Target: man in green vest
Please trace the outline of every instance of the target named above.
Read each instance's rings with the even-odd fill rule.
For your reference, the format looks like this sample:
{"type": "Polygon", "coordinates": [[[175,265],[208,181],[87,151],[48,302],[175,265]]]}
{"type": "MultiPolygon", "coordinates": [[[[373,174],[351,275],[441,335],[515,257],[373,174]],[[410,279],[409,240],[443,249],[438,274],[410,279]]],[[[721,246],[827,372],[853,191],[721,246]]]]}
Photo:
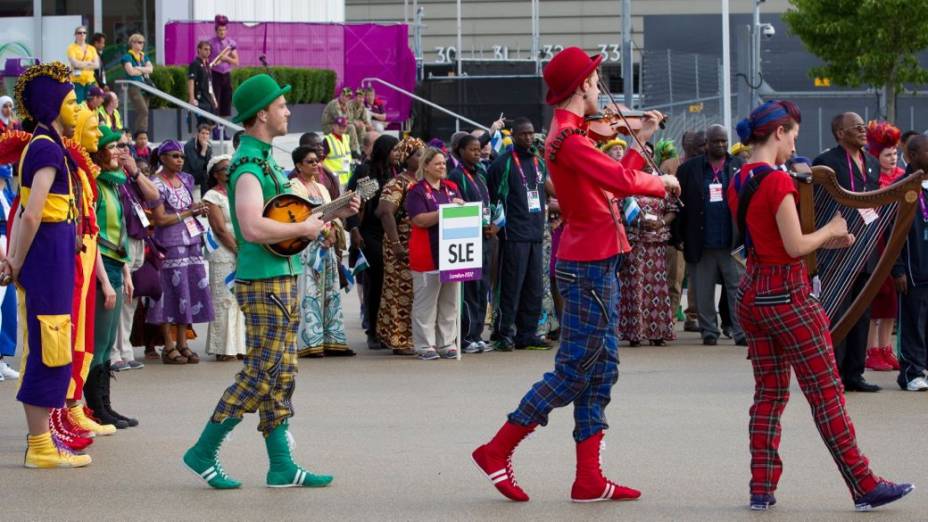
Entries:
{"type": "MultiPolygon", "coordinates": [[[[235,381],[224,393],[196,444],[184,454],[183,461],[189,469],[214,489],[238,488],[240,483],[225,474],[218,458],[221,443],[247,413],[260,412],[258,430],[263,433],[270,464],[266,482],[268,487],[321,487],[330,484],[332,476],[311,474],[293,462],[288,441],[288,418],[292,416],[291,398],[294,388],[297,360],[295,341],[299,321],[297,283],[301,265],[297,257],[281,257],[270,252],[263,246],[295,238],[317,238],[324,224],[315,214],[301,223],[283,223],[263,217],[265,203],[278,194],[290,192],[289,180],[273,158],[271,141],[276,137],[287,134],[289,112],[284,96],[291,86],[280,87],[269,75],[261,74],[245,80],[235,92],[232,100],[237,112],[234,122],[244,124],[245,130],[230,166],[229,203],[232,210],[231,217],[238,248],[235,288],[236,298],[245,315],[247,352],[242,370],[235,376],[235,381]]],[[[338,217],[347,217],[357,212],[360,202],[357,198],[338,217]]],[[[210,284],[223,284],[220,280],[210,284]]]]}

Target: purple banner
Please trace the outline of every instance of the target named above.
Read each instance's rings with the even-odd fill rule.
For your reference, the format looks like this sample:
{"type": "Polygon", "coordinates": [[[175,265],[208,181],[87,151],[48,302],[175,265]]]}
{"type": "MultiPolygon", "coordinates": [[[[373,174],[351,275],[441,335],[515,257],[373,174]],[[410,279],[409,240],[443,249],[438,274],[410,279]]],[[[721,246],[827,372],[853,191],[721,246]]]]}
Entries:
{"type": "Polygon", "coordinates": [[[442,271],[440,273],[440,282],[445,283],[462,282],[478,280],[482,277],[482,268],[470,268],[468,269],[462,269],[442,271]]]}
{"type": "MultiPolygon", "coordinates": [[[[356,89],[365,77],[377,77],[410,91],[415,89],[415,58],[408,45],[408,27],[404,25],[303,23],[269,22],[255,24],[229,23],[228,36],[236,41],[241,66],[261,66],[259,56],[264,55],[270,66],[305,67],[332,69],[338,77],[337,87],[348,86],[356,89]]],[[[194,59],[197,42],[214,37],[213,22],[174,22],[165,25],[165,61],[167,65],[187,65],[194,59]]],[[[382,85],[374,84],[378,96],[386,100],[387,117],[391,121],[402,121],[410,116],[412,100],[382,85]]]]}

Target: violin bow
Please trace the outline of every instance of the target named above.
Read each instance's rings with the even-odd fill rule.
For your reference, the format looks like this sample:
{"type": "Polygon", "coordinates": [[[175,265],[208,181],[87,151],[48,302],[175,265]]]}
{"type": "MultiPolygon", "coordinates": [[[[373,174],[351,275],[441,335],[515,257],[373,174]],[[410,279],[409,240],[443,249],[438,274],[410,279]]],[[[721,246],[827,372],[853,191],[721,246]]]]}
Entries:
{"type": "MultiPolygon", "coordinates": [[[[655,161],[652,154],[639,139],[636,133],[631,131],[631,126],[617,103],[601,77],[598,82],[600,90],[607,95],[612,105],[623,122],[629,130],[632,138],[639,148],[640,153],[652,169],[654,174],[658,176],[664,175],[655,161]]],[[[685,205],[678,197],[674,197],[675,203],[681,208],[685,205]]]]}
{"type": "Polygon", "coordinates": [[[600,90],[607,95],[612,105],[623,122],[630,131],[631,136],[634,141],[639,147],[639,151],[656,175],[663,175],[659,167],[654,160],[652,155],[638,137],[636,133],[631,131],[631,126],[615,100],[611,93],[606,87],[604,82],[601,77],[598,82],[600,90]]]}

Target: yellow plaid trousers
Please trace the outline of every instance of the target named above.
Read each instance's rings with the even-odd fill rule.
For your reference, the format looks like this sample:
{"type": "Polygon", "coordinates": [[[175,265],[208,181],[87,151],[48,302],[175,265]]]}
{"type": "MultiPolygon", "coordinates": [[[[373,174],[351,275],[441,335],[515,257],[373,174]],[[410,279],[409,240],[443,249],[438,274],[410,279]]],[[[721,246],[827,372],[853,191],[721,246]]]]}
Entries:
{"type": "Polygon", "coordinates": [[[260,418],[258,429],[267,436],[277,426],[293,415],[291,399],[294,389],[297,367],[296,336],[299,323],[297,276],[285,276],[260,280],[247,281],[237,280],[235,284],[235,296],[245,316],[247,350],[242,370],[236,375],[234,383],[226,390],[216,406],[211,420],[218,423],[228,418],[241,418],[246,413],[259,412],[260,418]]]}

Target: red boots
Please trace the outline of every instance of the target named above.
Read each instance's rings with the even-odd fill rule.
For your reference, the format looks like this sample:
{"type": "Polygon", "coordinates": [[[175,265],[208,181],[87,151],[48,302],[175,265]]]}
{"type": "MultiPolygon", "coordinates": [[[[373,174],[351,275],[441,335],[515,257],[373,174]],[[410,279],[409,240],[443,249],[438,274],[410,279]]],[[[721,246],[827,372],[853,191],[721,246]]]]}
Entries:
{"type": "MultiPolygon", "coordinates": [[[[534,430],[536,426],[521,426],[507,421],[490,442],[476,449],[471,455],[476,465],[503,495],[512,500],[521,502],[528,501],[529,497],[516,481],[512,468],[511,459],[517,445],[534,430]]],[[[571,491],[571,500],[575,502],[594,502],[606,500],[633,500],[640,497],[640,491],[619,485],[606,479],[602,474],[600,454],[604,432],[600,432],[577,444],[576,449],[577,461],[576,478],[571,491]]]]}
{"type": "Polygon", "coordinates": [[[530,499],[525,492],[517,483],[512,468],[511,459],[517,445],[534,430],[537,425],[527,426],[522,426],[507,421],[490,442],[477,448],[472,454],[472,458],[477,466],[502,494],[511,500],[523,502],[530,499]]]}
{"type": "Polygon", "coordinates": [[[883,347],[872,347],[867,350],[865,368],[875,371],[890,371],[899,370],[899,364],[891,346],[883,347]]]}
{"type": "Polygon", "coordinates": [[[68,448],[79,453],[94,442],[91,438],[84,437],[72,431],[70,424],[66,418],[66,411],[62,408],[54,408],[50,409],[49,422],[49,427],[53,437],[68,448]]]}
{"type": "Polygon", "coordinates": [[[637,490],[619,485],[605,478],[602,472],[600,454],[604,432],[601,431],[577,444],[576,449],[577,463],[576,478],[571,491],[571,500],[575,502],[594,502],[608,500],[634,500],[640,498],[641,492],[637,490]]]}

